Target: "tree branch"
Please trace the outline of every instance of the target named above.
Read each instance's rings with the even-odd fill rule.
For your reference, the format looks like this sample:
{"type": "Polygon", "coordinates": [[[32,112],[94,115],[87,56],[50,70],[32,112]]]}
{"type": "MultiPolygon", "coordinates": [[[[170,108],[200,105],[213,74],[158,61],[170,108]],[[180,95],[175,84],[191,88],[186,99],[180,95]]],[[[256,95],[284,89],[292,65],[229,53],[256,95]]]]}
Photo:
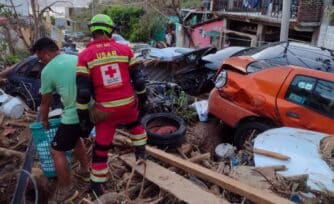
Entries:
{"type": "Polygon", "coordinates": [[[9,5],[2,3],[0,3],[0,5],[1,5],[8,8],[14,8],[22,6],[22,4],[14,5],[9,5]]]}
{"type": "Polygon", "coordinates": [[[52,11],[51,7],[58,3],[70,3],[68,4],[73,5],[73,3],[69,1],[56,1],[52,3],[43,8],[39,13],[38,17],[41,18],[46,11],[48,10],[52,11]]]}
{"type": "MultiPolygon", "coordinates": [[[[30,47],[30,45],[26,40],[24,37],[24,35],[20,27],[21,26],[19,26],[14,29],[18,35],[22,40],[25,46],[28,48],[30,47]]],[[[20,22],[20,20],[16,10],[16,6],[14,5],[13,0],[10,0],[10,3],[12,7],[13,11],[13,16],[15,20],[16,20],[19,25],[20,22]]]]}

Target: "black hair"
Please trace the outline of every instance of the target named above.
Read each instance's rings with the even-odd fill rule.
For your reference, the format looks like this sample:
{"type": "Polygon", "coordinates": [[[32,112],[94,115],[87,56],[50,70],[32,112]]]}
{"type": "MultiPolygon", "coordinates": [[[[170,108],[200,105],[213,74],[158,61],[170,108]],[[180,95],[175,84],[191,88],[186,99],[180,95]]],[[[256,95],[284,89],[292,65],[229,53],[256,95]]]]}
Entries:
{"type": "Polygon", "coordinates": [[[113,31],[113,28],[111,33],[108,33],[103,30],[97,30],[92,32],[93,38],[96,38],[97,36],[101,36],[105,35],[109,37],[109,39],[112,35],[113,31]]]}
{"type": "Polygon", "coordinates": [[[55,41],[50,38],[46,37],[42,37],[35,42],[33,46],[30,50],[31,53],[36,53],[38,51],[49,51],[54,52],[59,50],[59,48],[56,43],[55,41]]]}

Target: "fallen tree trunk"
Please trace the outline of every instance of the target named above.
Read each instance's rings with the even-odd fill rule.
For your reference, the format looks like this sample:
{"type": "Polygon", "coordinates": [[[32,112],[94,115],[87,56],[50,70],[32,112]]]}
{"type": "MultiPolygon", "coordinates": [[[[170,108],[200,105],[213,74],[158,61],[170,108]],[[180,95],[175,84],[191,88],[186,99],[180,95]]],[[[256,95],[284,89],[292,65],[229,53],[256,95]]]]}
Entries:
{"type": "Polygon", "coordinates": [[[219,174],[201,166],[172,155],[165,152],[149,146],[147,146],[146,149],[148,154],[169,164],[192,174],[198,177],[215,184],[227,190],[237,194],[243,196],[252,201],[256,203],[280,203],[278,204],[287,203],[293,203],[288,200],[271,193],[266,192],[244,184],[233,179],[229,177],[219,174]]]}

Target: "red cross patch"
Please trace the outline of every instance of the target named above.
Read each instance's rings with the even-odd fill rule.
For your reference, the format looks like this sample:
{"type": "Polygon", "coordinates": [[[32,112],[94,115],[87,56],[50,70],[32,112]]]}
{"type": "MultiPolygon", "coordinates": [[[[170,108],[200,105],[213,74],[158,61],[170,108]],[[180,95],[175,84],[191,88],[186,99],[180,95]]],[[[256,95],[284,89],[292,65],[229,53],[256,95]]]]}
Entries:
{"type": "Polygon", "coordinates": [[[100,67],[101,72],[103,80],[103,82],[104,86],[108,87],[112,87],[121,85],[122,83],[122,79],[119,66],[118,64],[108,64],[110,65],[105,65],[100,67]]]}

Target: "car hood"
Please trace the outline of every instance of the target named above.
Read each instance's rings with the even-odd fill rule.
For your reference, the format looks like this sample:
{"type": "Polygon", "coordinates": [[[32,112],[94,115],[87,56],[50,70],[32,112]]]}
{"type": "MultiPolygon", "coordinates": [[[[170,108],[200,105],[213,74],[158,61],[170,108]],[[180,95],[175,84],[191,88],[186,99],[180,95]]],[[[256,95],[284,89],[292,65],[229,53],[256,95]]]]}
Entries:
{"type": "Polygon", "coordinates": [[[144,54],[141,53],[143,49],[144,50],[148,50],[148,53],[147,58],[150,59],[158,59],[161,61],[171,61],[183,56],[186,53],[193,51],[195,49],[190,48],[174,47],[171,47],[167,48],[161,48],[163,49],[155,48],[149,48],[145,49],[145,48],[140,50],[136,53],[136,57],[140,57],[144,54]]]}
{"type": "Polygon", "coordinates": [[[225,59],[224,64],[222,66],[229,69],[234,69],[240,71],[244,73],[247,73],[247,66],[251,63],[255,61],[257,61],[253,58],[248,56],[240,56],[236,57],[232,57],[225,59]]]}

